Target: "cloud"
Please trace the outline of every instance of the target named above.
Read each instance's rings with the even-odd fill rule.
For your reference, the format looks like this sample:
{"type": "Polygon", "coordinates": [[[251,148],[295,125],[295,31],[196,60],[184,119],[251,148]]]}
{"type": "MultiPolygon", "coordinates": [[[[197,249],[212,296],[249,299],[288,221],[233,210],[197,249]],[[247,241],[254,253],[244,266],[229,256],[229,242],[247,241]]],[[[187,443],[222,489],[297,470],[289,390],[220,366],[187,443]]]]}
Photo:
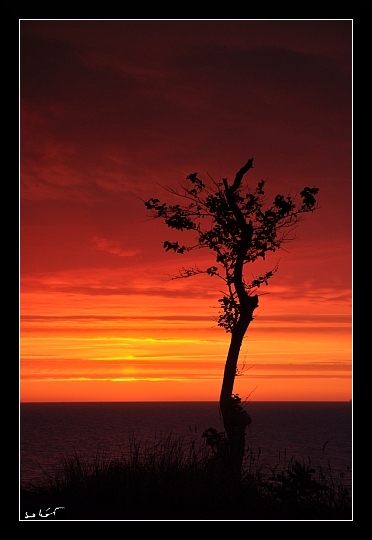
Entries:
{"type": "Polygon", "coordinates": [[[215,167],[220,175],[245,152],[249,143],[256,156],[269,146],[266,173],[274,165],[288,163],[287,149],[295,147],[292,164],[308,171],[311,155],[321,171],[320,161],[331,155],[332,165],[328,171],[344,170],[344,160],[335,159],[331,150],[320,156],[319,145],[330,144],[333,151],[344,141],[349,144],[351,132],[350,113],[351,78],[344,68],[350,29],[344,22],[322,21],[305,22],[225,21],[207,22],[161,21],[23,21],[21,54],[22,160],[27,188],[22,194],[32,196],[33,180],[39,196],[38,181],[46,182],[45,197],[56,185],[56,196],[60,193],[59,186],[84,184],[87,190],[101,188],[117,191],[133,188],[133,178],[138,187],[151,179],[160,181],[162,175],[182,178],[192,162],[208,168],[215,167]]]}
{"type": "Polygon", "coordinates": [[[94,236],[91,240],[93,244],[97,250],[105,251],[114,255],[121,257],[132,257],[142,252],[138,249],[124,249],[114,241],[106,239],[102,237],[94,236]]]}

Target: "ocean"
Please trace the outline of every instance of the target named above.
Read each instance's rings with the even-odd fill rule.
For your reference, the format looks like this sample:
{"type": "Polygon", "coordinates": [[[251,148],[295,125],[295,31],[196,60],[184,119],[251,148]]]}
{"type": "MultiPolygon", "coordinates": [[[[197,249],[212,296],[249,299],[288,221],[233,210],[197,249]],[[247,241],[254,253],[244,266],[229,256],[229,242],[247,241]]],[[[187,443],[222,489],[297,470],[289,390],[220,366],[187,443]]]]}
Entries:
{"type": "MultiPolygon", "coordinates": [[[[128,454],[131,441],[141,444],[156,442],[169,436],[183,438],[185,445],[191,443],[203,445],[202,432],[210,427],[223,431],[217,402],[106,402],[98,403],[20,403],[20,485],[45,478],[45,474],[51,474],[61,465],[63,458],[75,452],[88,460],[102,454],[112,459],[128,454]]],[[[334,482],[352,488],[352,402],[249,402],[244,405],[253,420],[246,432],[246,450],[256,468],[264,464],[275,466],[293,460],[316,465],[331,471],[334,482]]]]}

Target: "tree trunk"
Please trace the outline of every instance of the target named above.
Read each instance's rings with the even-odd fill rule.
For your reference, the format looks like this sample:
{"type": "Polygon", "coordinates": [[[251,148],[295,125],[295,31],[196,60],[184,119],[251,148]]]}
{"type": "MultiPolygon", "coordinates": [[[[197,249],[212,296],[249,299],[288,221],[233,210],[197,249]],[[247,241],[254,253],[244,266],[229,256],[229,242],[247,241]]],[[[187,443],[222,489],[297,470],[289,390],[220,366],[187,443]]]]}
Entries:
{"type": "Polygon", "coordinates": [[[232,332],[230,344],[226,361],[222,386],[220,397],[220,408],[227,437],[229,441],[228,464],[233,479],[240,479],[245,447],[245,429],[251,422],[249,415],[237,402],[233,396],[233,390],[239,355],[244,336],[250,323],[253,318],[253,312],[258,304],[258,300],[257,296],[249,297],[249,306],[241,316],[232,332]]]}

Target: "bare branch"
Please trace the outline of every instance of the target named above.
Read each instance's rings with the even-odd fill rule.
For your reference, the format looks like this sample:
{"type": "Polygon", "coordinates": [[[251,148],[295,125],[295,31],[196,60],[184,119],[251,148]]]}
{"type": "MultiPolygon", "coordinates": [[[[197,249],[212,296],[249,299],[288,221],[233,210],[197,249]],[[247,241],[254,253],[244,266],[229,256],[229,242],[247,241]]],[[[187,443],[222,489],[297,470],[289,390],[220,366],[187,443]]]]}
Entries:
{"type": "Polygon", "coordinates": [[[208,268],[203,270],[196,266],[190,268],[180,267],[178,275],[168,275],[171,280],[181,279],[185,279],[196,275],[205,274],[212,276],[216,276],[226,282],[225,278],[218,273],[218,268],[214,266],[208,268]]]}
{"type": "Polygon", "coordinates": [[[239,189],[241,183],[244,175],[248,172],[249,169],[253,168],[253,158],[250,158],[247,162],[236,174],[232,187],[230,188],[232,192],[234,192],[238,189],[239,189]]]}

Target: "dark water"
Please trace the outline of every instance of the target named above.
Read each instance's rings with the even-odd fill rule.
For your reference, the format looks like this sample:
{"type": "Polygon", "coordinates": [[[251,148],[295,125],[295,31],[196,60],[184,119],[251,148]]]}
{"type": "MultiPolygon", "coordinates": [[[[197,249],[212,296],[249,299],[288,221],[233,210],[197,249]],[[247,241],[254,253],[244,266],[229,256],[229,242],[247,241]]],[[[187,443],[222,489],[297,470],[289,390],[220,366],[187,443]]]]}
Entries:
{"type": "MultiPolygon", "coordinates": [[[[197,445],[203,443],[202,432],[210,426],[222,431],[218,404],[213,402],[149,402],[145,403],[26,403],[20,405],[20,483],[42,478],[45,471],[51,473],[61,462],[62,457],[75,451],[89,459],[101,453],[113,458],[129,451],[130,439],[134,437],[137,443],[156,441],[171,434],[175,437],[183,436],[186,441],[196,441],[197,445]]],[[[335,482],[342,480],[343,485],[351,487],[352,447],[352,405],[348,402],[253,402],[245,405],[252,418],[252,423],[247,430],[247,450],[255,459],[255,465],[265,462],[273,466],[290,459],[321,464],[323,469],[330,465],[335,482]]]]}

